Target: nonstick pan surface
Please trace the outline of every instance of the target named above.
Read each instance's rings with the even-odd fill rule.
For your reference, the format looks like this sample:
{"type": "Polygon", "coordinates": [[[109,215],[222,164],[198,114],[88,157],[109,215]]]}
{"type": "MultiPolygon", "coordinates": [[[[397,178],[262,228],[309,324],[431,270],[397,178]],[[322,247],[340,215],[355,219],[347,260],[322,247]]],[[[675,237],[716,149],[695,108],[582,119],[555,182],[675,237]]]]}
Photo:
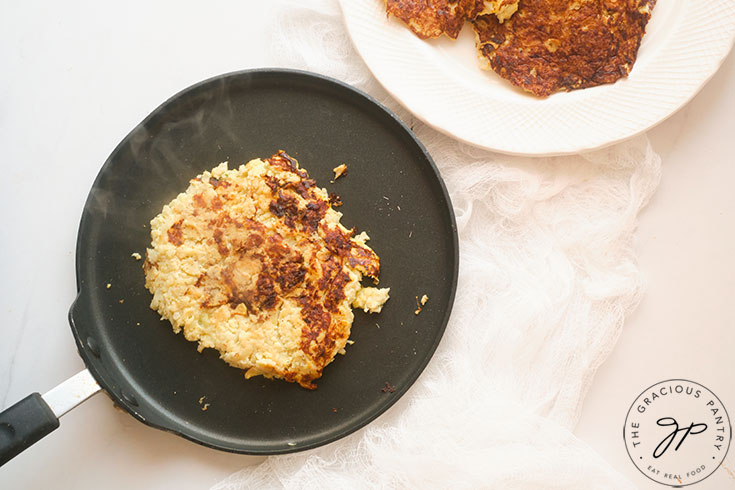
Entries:
{"type": "Polygon", "coordinates": [[[69,316],[80,354],[99,383],[118,405],[143,422],[217,449],[252,454],[276,454],[306,449],[336,440],[367,424],[399,399],[423,371],[442,337],[454,299],[458,267],[458,249],[455,222],[448,194],[433,162],[419,141],[401,121],[370,97],[338,81],[305,72],[286,70],[253,70],[223,75],[192,86],[161,105],[119,144],[100,171],[87,200],[79,230],[76,258],[78,296],[69,316]],[[144,256],[150,241],[149,222],[166,203],[185,190],[191,178],[225,160],[236,166],[258,157],[268,157],[280,149],[292,154],[319,184],[342,197],[345,227],[355,226],[371,235],[370,245],[381,257],[380,287],[391,287],[391,298],[378,316],[356,311],[351,337],[355,342],[325,370],[314,392],[294,384],[257,377],[245,381],[242,371],[226,365],[211,348],[198,354],[195,344],[172,332],[170,324],[148,307],[152,296],[145,288],[142,263],[130,255],[136,252],[144,256]],[[346,162],[349,174],[333,182],[333,167],[346,162]],[[417,316],[417,299],[426,294],[430,299],[417,316]]]}

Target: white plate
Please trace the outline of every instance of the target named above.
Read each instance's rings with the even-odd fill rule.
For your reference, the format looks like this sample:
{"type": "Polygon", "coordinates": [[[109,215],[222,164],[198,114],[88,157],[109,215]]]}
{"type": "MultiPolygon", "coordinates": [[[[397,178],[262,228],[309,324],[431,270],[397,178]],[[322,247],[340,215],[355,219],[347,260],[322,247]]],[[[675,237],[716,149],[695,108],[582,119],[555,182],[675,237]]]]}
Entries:
{"type": "Polygon", "coordinates": [[[665,119],[689,101],[719,68],[735,39],[735,0],[658,0],[639,51],[638,59],[629,77],[614,84],[555,94],[545,99],[538,99],[514,87],[494,73],[481,70],[477,62],[473,30],[466,24],[456,42],[444,38],[428,41],[421,41],[396,18],[387,18],[383,0],[340,0],[344,19],[355,46],[371,71],[392,96],[426,123],[456,138],[481,147],[510,154],[535,155],[569,154],[597,148],[623,140],[646,130],[665,119]]]}

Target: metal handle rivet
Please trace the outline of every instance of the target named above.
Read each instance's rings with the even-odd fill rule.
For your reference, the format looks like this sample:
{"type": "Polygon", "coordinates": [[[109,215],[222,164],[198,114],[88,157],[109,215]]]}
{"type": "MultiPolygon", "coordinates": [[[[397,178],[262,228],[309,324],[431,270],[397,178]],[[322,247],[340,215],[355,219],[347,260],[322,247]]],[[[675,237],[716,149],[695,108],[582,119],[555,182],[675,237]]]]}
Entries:
{"type": "Polygon", "coordinates": [[[137,400],[134,396],[123,391],[121,391],[121,398],[130,405],[134,406],[138,406],[138,404],[137,400]]]}
{"type": "Polygon", "coordinates": [[[86,340],[86,344],[89,350],[95,357],[99,358],[100,356],[100,352],[99,345],[95,339],[89,336],[86,340]]]}

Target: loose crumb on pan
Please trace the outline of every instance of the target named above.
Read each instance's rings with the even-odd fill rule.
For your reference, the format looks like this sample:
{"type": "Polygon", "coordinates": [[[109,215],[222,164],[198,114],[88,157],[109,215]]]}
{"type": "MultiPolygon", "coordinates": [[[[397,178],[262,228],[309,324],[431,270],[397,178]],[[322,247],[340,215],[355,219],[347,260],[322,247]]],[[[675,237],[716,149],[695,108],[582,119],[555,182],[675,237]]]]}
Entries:
{"type": "Polygon", "coordinates": [[[137,252],[135,252],[131,254],[131,257],[135,258],[135,260],[141,260],[142,258],[142,256],[137,252]]]}
{"type": "Polygon", "coordinates": [[[380,390],[384,393],[394,393],[396,390],[395,386],[391,385],[390,383],[386,381],[385,384],[385,386],[380,390]]]}
{"type": "Polygon", "coordinates": [[[428,297],[425,293],[421,298],[420,303],[422,304],[420,305],[425,305],[429,298],[428,297]]]}
{"type": "Polygon", "coordinates": [[[347,171],[347,165],[343,163],[333,169],[334,174],[334,178],[335,180],[342,176],[342,175],[346,175],[347,171]]]}
{"type": "Polygon", "coordinates": [[[106,289],[110,289],[111,287],[111,283],[107,283],[106,285],[106,289]]]}
{"type": "MultiPolygon", "coordinates": [[[[415,315],[419,315],[421,313],[422,309],[422,305],[425,304],[425,301],[423,301],[423,296],[421,300],[420,301],[417,295],[416,298],[416,309],[414,312],[415,315]]],[[[424,297],[426,297],[425,294],[424,297]]],[[[428,301],[428,296],[427,299],[428,301]]]]}

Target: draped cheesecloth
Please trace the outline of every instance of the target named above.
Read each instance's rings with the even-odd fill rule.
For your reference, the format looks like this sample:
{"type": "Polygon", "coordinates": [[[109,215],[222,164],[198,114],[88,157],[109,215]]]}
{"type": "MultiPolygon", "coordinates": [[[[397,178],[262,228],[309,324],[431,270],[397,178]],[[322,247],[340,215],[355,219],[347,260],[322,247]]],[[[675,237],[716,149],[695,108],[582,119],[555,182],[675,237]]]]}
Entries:
{"type": "Polygon", "coordinates": [[[643,284],[632,245],[637,216],[657,186],[662,168],[645,135],[609,148],[574,156],[539,158],[510,157],[464,145],[416,120],[381,88],[353,48],[335,0],[287,3],[273,16],[272,65],[303,69],[331,76],[362,89],[398,114],[414,131],[435,160],[448,188],[457,218],[460,246],[460,271],[456,301],[446,333],[432,361],[411,390],[383,416],[351,436],[321,448],[291,455],[270,457],[259,466],[246,468],[214,486],[215,490],[253,489],[483,488],[514,489],[556,488],[575,489],[629,488],[633,485],[572,434],[584,397],[596,370],[612,349],[629,314],[641,298],[643,284]]]}

